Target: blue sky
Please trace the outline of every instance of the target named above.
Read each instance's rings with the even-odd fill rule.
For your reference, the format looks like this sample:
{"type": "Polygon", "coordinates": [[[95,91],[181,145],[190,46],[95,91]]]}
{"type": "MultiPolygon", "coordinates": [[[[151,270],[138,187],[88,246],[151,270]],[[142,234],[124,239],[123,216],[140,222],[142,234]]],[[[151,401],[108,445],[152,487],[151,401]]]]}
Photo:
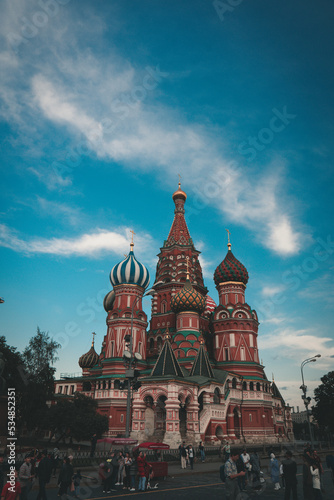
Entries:
{"type": "Polygon", "coordinates": [[[171,195],[177,186],[179,172],[188,196],[186,218],[195,246],[201,251],[205,282],[211,296],[218,300],[212,277],[215,269],[227,253],[225,227],[231,231],[232,251],[248,270],[247,302],[259,312],[259,348],[269,379],[272,373],[288,404],[300,404],[300,362],[319,352],[323,358],[304,369],[309,388],[319,385],[319,378],[333,368],[334,349],[333,322],[333,145],[333,44],[332,23],[334,8],[329,1],[296,0],[285,5],[276,0],[210,2],[205,0],[178,1],[118,0],[108,2],[77,0],[32,1],[12,0],[1,3],[0,102],[2,201],[0,227],[1,278],[1,334],[22,351],[38,326],[62,343],[57,371],[79,373],[77,358],[89,349],[92,330],[97,333],[96,343],[98,352],[106,329],[102,299],[110,288],[109,271],[129,251],[130,229],[135,231],[135,254],[155,275],[156,255],[168,234],[174,216],[171,195]]]}

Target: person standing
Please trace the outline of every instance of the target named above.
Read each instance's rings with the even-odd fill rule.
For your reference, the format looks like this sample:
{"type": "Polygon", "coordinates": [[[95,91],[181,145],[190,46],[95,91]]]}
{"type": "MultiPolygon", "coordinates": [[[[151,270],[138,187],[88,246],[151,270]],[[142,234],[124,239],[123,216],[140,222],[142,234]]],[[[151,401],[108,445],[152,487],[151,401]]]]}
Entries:
{"type": "Polygon", "coordinates": [[[118,458],[118,466],[119,466],[118,470],[117,481],[116,485],[122,485],[123,487],[124,465],[125,467],[125,457],[124,457],[122,452],[120,450],[118,458]]]}
{"type": "Polygon", "coordinates": [[[281,489],[280,488],[279,479],[279,473],[280,473],[279,469],[279,465],[278,461],[275,456],[274,453],[271,453],[270,458],[270,463],[271,479],[274,485],[275,485],[274,489],[277,490],[281,489]]]}
{"type": "Polygon", "coordinates": [[[185,442],[183,442],[179,447],[179,451],[181,462],[181,469],[186,469],[186,463],[187,451],[185,446],[185,442]]]}
{"type": "Polygon", "coordinates": [[[138,491],[145,491],[146,477],[146,473],[145,475],[147,464],[146,458],[144,455],[142,451],[141,451],[138,456],[137,461],[139,480],[138,491]]]}
{"type": "Polygon", "coordinates": [[[1,500],[18,500],[19,496],[21,492],[21,488],[20,484],[18,480],[18,474],[16,470],[15,471],[15,483],[14,488],[11,482],[6,482],[2,489],[0,493],[1,497],[1,500]]]}
{"type": "Polygon", "coordinates": [[[310,469],[310,463],[308,459],[307,459],[305,455],[303,455],[303,492],[304,500],[312,500],[314,499],[313,486],[313,480],[312,475],[310,469]]]}
{"type": "Polygon", "coordinates": [[[314,500],[322,500],[321,486],[320,475],[320,471],[318,463],[314,460],[311,466],[310,465],[310,470],[312,477],[312,481],[314,497],[314,500]]]}
{"type": "Polygon", "coordinates": [[[226,462],[230,457],[230,445],[228,441],[226,441],[226,442],[222,449],[224,461],[226,462]]]}
{"type": "Polygon", "coordinates": [[[202,441],[201,441],[199,445],[199,448],[201,460],[203,463],[205,460],[205,449],[203,444],[202,441]]]}
{"type": "Polygon", "coordinates": [[[191,444],[188,447],[188,453],[189,459],[191,470],[193,470],[194,458],[194,450],[191,444]]]}
{"type": "Polygon", "coordinates": [[[128,489],[132,492],[135,491],[135,483],[138,472],[138,470],[137,461],[135,456],[133,456],[132,461],[132,462],[130,465],[129,471],[130,479],[130,486],[132,486],[128,489]]]}
{"type": "Polygon", "coordinates": [[[290,494],[292,491],[293,500],[297,500],[298,496],[297,495],[297,476],[296,478],[297,470],[297,466],[296,462],[292,458],[292,452],[288,450],[286,453],[286,458],[282,462],[285,481],[285,493],[284,500],[290,500],[290,494]]]}
{"type": "Polygon", "coordinates": [[[250,463],[252,467],[251,471],[253,476],[253,485],[252,483],[253,488],[259,488],[260,486],[260,470],[261,472],[259,456],[257,452],[256,451],[250,454],[250,463]]]}
{"type": "Polygon", "coordinates": [[[24,459],[24,461],[19,470],[19,480],[21,488],[21,497],[20,495],[21,500],[27,500],[28,496],[29,491],[30,492],[32,485],[32,480],[34,476],[32,474],[32,463],[31,465],[32,456],[31,454],[27,454],[24,459]]]}
{"type": "Polygon", "coordinates": [[[247,478],[250,479],[250,473],[251,467],[250,460],[250,456],[247,452],[245,448],[242,453],[241,458],[244,464],[246,472],[247,472],[247,478]]]}
{"type": "Polygon", "coordinates": [[[226,500],[236,500],[239,493],[240,492],[238,484],[238,478],[245,477],[245,471],[238,472],[237,469],[236,463],[240,456],[240,452],[237,450],[232,450],[230,457],[225,464],[225,468],[224,470],[225,474],[226,496],[226,500]]]}

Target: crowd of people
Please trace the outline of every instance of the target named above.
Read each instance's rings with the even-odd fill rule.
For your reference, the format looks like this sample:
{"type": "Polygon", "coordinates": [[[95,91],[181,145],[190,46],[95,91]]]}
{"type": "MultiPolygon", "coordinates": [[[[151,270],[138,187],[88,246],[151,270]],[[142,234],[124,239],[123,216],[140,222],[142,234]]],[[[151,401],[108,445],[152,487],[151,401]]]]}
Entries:
{"type": "MultiPolygon", "coordinates": [[[[224,462],[220,470],[220,475],[223,482],[225,482],[227,500],[236,500],[240,492],[244,491],[247,485],[256,490],[261,490],[264,480],[259,457],[256,451],[250,453],[245,449],[241,450],[237,449],[231,449],[228,442],[220,449],[224,462]]],[[[276,491],[284,488],[284,500],[290,500],[291,496],[293,500],[297,500],[297,464],[291,451],[287,450],[283,459],[279,461],[273,452],[270,455],[269,467],[270,477],[276,491]]],[[[303,452],[303,470],[302,474],[303,486],[303,496],[304,500],[322,500],[323,485],[322,480],[323,469],[320,457],[316,451],[312,449],[308,443],[303,452]]],[[[331,471],[334,484],[334,456],[329,454],[326,458],[327,465],[331,471]]]]}
{"type": "Polygon", "coordinates": [[[74,471],[72,464],[73,456],[65,457],[61,462],[59,448],[55,448],[52,453],[45,450],[33,450],[25,455],[23,462],[15,473],[16,478],[14,487],[10,487],[11,483],[6,480],[9,468],[4,466],[4,458],[2,454],[0,457],[0,484],[1,500],[28,500],[29,494],[36,481],[38,485],[38,491],[36,500],[47,500],[46,487],[52,477],[56,477],[59,465],[60,467],[58,478],[58,495],[64,500],[70,491],[74,497],[78,497],[78,490],[82,476],[80,470],[74,471]]]}
{"type": "Polygon", "coordinates": [[[153,477],[153,469],[146,459],[146,454],[142,451],[136,450],[132,453],[119,451],[112,451],[111,449],[105,461],[100,464],[99,474],[102,484],[103,493],[109,493],[113,491],[117,491],[116,486],[119,486],[124,489],[128,489],[130,492],[139,491],[143,491],[159,487],[157,484],[152,487],[150,482],[153,477]]]}

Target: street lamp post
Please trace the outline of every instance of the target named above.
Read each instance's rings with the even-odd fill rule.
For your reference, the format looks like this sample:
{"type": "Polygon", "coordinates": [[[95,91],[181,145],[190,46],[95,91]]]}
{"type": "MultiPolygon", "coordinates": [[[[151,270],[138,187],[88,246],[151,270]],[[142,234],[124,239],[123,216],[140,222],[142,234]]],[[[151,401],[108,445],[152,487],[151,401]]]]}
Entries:
{"type": "Polygon", "coordinates": [[[304,378],[303,369],[305,365],[311,362],[316,362],[318,357],[319,359],[322,355],[318,354],[314,356],[306,359],[301,363],[301,368],[302,386],[299,388],[301,389],[303,393],[301,397],[303,399],[306,410],[307,420],[308,424],[311,443],[312,450],[314,450],[314,443],[312,430],[310,420],[309,414],[309,410],[308,408],[311,401],[311,398],[306,396],[307,392],[307,386],[305,385],[304,378]]]}
{"type": "Polygon", "coordinates": [[[144,295],[136,297],[132,305],[131,318],[130,334],[129,343],[129,350],[123,352],[123,359],[125,364],[127,368],[125,375],[127,379],[127,398],[126,421],[126,438],[130,438],[130,426],[131,404],[131,393],[132,383],[135,377],[135,368],[137,361],[141,360],[142,356],[138,353],[133,353],[133,330],[134,310],[136,305],[140,299],[155,293],[155,286],[163,282],[158,281],[154,284],[152,288],[147,291],[144,295]]]}

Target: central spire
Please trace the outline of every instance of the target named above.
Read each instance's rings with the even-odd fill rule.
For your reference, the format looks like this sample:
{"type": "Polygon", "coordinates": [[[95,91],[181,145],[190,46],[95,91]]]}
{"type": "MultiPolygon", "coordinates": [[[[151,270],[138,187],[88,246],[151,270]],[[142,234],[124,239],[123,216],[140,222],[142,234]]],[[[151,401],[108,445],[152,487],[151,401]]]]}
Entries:
{"type": "Polygon", "coordinates": [[[190,235],[184,216],[185,211],[184,206],[187,196],[185,192],[181,188],[181,181],[179,180],[178,188],[173,194],[173,200],[175,204],[174,219],[165,246],[171,246],[175,244],[184,245],[193,245],[190,235]]]}

